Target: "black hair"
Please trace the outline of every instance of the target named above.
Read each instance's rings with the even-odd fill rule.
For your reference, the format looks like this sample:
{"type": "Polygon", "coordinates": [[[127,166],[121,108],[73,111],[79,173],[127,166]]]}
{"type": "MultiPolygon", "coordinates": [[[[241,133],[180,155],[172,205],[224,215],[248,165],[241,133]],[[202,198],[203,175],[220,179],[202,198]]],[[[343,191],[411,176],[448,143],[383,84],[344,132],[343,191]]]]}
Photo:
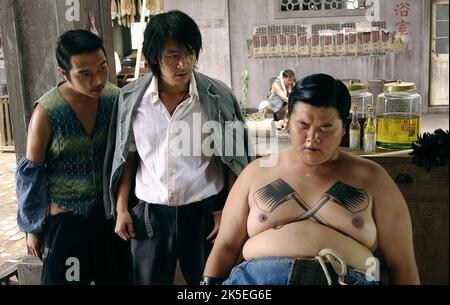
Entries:
{"type": "Polygon", "coordinates": [[[200,50],[202,46],[202,39],[200,31],[194,20],[186,14],[178,10],[171,10],[171,11],[153,16],[148,23],[144,32],[143,51],[144,56],[154,75],[158,77],[161,75],[160,64],[164,49],[164,44],[167,39],[172,39],[181,47],[190,52],[194,51],[198,60],[200,50]]]}
{"type": "Polygon", "coordinates": [[[282,76],[286,78],[291,77],[295,77],[295,73],[291,70],[289,69],[287,69],[283,71],[282,76]]]}
{"type": "Polygon", "coordinates": [[[349,91],[342,81],[338,80],[327,74],[312,74],[298,81],[293,88],[288,99],[288,114],[289,116],[292,112],[296,103],[301,102],[309,104],[316,107],[331,107],[336,109],[344,125],[349,114],[351,103],[351,97],[349,91]]]}
{"type": "Polygon", "coordinates": [[[102,38],[89,31],[85,30],[70,30],[65,32],[59,37],[57,41],[56,52],[56,57],[58,64],[61,69],[65,70],[68,75],[72,67],[71,62],[71,57],[74,55],[92,52],[101,49],[107,58],[106,52],[104,48],[102,38]]]}

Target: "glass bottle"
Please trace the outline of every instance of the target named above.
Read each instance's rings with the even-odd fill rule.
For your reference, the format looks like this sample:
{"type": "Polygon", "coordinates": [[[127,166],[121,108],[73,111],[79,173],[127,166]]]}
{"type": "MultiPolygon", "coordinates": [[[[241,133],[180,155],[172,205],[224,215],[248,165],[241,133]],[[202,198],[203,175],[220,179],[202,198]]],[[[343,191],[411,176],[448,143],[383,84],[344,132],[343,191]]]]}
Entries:
{"type": "Polygon", "coordinates": [[[375,110],[377,119],[376,126],[376,144],[378,148],[397,149],[406,149],[411,148],[411,143],[417,140],[420,130],[421,108],[421,96],[416,91],[416,86],[414,83],[404,82],[400,80],[396,82],[385,84],[383,92],[378,96],[375,110]]]}
{"type": "Polygon", "coordinates": [[[363,145],[364,153],[372,153],[376,151],[376,143],[375,139],[376,135],[376,129],[373,120],[373,107],[368,105],[368,109],[366,121],[364,124],[364,130],[363,145]]]}
{"type": "Polygon", "coordinates": [[[353,106],[352,104],[352,120],[349,127],[349,148],[352,149],[356,150],[360,149],[360,130],[361,126],[357,118],[357,113],[358,105],[354,104],[353,106]]]}
{"type": "MultiPolygon", "coordinates": [[[[349,91],[351,98],[351,105],[355,104],[358,105],[358,109],[357,118],[361,126],[363,126],[366,119],[366,110],[369,105],[374,107],[373,101],[373,97],[372,93],[368,92],[368,85],[364,83],[359,82],[359,80],[343,80],[344,83],[349,91]]],[[[346,120],[345,124],[345,128],[346,134],[342,138],[340,146],[349,147],[349,127],[352,117],[350,113],[346,120]]],[[[361,130],[361,143],[363,139],[363,130],[361,130]]]]}

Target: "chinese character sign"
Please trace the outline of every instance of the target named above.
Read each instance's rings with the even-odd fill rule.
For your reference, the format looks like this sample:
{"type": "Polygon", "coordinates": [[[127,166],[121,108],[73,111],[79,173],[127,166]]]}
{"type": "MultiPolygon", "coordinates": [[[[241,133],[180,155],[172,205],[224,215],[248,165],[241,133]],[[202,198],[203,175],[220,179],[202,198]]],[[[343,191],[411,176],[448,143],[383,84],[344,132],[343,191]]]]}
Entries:
{"type": "Polygon", "coordinates": [[[410,4],[407,2],[401,2],[401,3],[396,5],[395,10],[395,15],[397,16],[406,17],[409,15],[409,11],[411,10],[410,4]]]}
{"type": "Polygon", "coordinates": [[[398,26],[398,31],[402,37],[403,36],[408,35],[408,27],[410,23],[402,19],[401,21],[396,23],[396,26],[398,26]]]}
{"type": "Polygon", "coordinates": [[[395,16],[400,17],[400,20],[394,25],[396,25],[401,36],[409,35],[408,34],[408,28],[409,24],[410,24],[408,20],[409,14],[411,10],[411,6],[409,2],[405,1],[404,2],[402,1],[395,6],[394,11],[395,16]]]}

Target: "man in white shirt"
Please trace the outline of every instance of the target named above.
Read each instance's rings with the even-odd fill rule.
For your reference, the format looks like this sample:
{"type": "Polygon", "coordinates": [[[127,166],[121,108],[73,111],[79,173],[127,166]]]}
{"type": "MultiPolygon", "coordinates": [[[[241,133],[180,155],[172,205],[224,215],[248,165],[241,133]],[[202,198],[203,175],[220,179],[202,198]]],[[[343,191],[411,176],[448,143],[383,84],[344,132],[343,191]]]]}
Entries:
{"type": "Polygon", "coordinates": [[[116,124],[110,128],[110,134],[116,134],[115,143],[110,143],[109,147],[115,146],[114,154],[108,180],[106,200],[111,202],[111,215],[117,214],[115,232],[125,240],[131,240],[136,284],[172,284],[178,258],[184,278],[188,284],[198,284],[202,278],[203,269],[218,230],[223,206],[228,192],[240,172],[252,159],[247,152],[248,144],[244,134],[235,136],[232,143],[236,148],[236,155],[226,156],[219,153],[224,134],[208,127],[211,122],[225,130],[228,122],[243,124],[243,118],[236,100],[230,89],[220,82],[193,70],[202,45],[200,32],[195,22],[187,15],[179,11],[172,11],[151,17],[144,34],[143,53],[153,73],[146,76],[123,88],[116,103],[116,124]],[[133,207],[128,203],[134,195],[139,202],[133,207]]]}

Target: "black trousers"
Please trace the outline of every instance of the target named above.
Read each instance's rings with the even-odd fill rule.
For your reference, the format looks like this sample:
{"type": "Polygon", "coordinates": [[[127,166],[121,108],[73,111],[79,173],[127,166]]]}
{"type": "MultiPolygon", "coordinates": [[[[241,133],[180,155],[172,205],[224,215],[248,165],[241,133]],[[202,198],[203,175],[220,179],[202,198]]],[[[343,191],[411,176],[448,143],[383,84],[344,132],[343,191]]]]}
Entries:
{"type": "Polygon", "coordinates": [[[173,284],[177,259],[179,260],[182,273],[186,283],[196,285],[201,281],[204,268],[207,259],[212,248],[212,244],[206,238],[214,228],[214,218],[210,203],[217,196],[213,196],[202,201],[182,206],[176,207],[157,204],[151,204],[141,201],[130,211],[133,220],[137,238],[131,240],[131,248],[133,259],[134,280],[136,284],[162,284],[169,285],[173,284]]]}
{"type": "Polygon", "coordinates": [[[132,283],[132,262],[130,248],[130,244],[123,241],[114,233],[114,221],[106,219],[103,205],[95,205],[86,217],[67,212],[48,216],[45,222],[44,231],[44,246],[43,269],[41,280],[41,284],[79,284],[83,285],[90,284],[127,284],[132,283]]]}

